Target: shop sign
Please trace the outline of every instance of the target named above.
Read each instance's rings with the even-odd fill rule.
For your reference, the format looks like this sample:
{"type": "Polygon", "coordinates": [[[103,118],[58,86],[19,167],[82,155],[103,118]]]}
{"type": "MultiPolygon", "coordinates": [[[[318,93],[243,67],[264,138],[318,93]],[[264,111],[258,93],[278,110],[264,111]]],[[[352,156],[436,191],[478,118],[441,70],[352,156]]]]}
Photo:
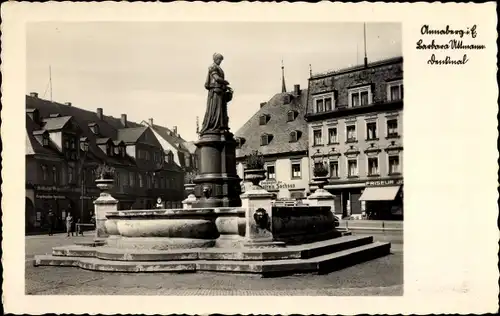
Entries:
{"type": "Polygon", "coordinates": [[[66,199],[66,197],[61,195],[57,195],[43,194],[38,194],[37,193],[36,198],[41,199],[66,199]]]}
{"type": "Polygon", "coordinates": [[[402,185],[403,183],[403,179],[396,179],[398,180],[392,179],[388,179],[390,180],[382,180],[370,181],[366,182],[366,186],[379,186],[396,185],[402,185]]]}
{"type": "Polygon", "coordinates": [[[265,189],[268,190],[288,189],[293,189],[295,188],[295,184],[293,184],[285,183],[281,181],[273,182],[268,181],[264,181],[259,184],[265,189]]]}
{"type": "Polygon", "coordinates": [[[80,200],[94,200],[98,198],[95,196],[80,196],[80,200]]]}

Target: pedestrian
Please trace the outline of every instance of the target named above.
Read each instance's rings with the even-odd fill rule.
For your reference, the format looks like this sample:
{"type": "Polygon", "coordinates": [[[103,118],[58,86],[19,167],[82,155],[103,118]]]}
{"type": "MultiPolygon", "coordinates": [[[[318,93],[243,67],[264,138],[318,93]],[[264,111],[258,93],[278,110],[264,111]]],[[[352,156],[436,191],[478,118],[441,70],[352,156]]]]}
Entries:
{"type": "Polygon", "coordinates": [[[55,215],[50,207],[47,217],[47,221],[49,228],[48,226],[49,232],[49,236],[52,236],[53,234],[53,230],[55,222],[55,215]]]}
{"type": "Polygon", "coordinates": [[[69,237],[71,232],[71,236],[74,236],[73,229],[73,223],[74,221],[72,216],[69,212],[66,218],[66,223],[67,237],[69,237]]]}

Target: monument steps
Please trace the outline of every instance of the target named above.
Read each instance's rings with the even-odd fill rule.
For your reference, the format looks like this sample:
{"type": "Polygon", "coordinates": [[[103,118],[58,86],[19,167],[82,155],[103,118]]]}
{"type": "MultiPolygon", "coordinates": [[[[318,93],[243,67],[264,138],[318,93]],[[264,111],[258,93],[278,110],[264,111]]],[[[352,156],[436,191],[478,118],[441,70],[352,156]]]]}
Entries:
{"type": "Polygon", "coordinates": [[[201,271],[259,274],[264,277],[286,275],[309,272],[326,273],[344,268],[369,260],[390,254],[390,243],[384,242],[373,242],[373,237],[346,236],[330,240],[285,248],[255,249],[237,249],[231,250],[210,248],[208,249],[186,250],[146,252],[136,251],[133,255],[129,254],[125,255],[116,250],[110,251],[106,254],[113,260],[96,257],[103,247],[88,247],[75,245],[64,247],[57,247],[53,249],[53,255],[35,256],[34,266],[54,266],[77,267],[88,270],[108,272],[166,272],[181,273],[201,271]],[[142,261],[136,261],[142,258],[149,259],[142,261]],[[114,252],[116,257],[111,256],[114,252]]]}

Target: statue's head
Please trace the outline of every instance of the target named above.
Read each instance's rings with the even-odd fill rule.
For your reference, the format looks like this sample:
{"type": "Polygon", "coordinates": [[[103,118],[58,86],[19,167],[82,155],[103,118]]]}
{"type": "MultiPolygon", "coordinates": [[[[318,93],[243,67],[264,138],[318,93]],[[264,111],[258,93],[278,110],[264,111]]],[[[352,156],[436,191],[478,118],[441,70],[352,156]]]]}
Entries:
{"type": "Polygon", "coordinates": [[[218,65],[220,65],[223,59],[223,58],[222,54],[218,53],[214,53],[213,57],[213,61],[218,65]]]}

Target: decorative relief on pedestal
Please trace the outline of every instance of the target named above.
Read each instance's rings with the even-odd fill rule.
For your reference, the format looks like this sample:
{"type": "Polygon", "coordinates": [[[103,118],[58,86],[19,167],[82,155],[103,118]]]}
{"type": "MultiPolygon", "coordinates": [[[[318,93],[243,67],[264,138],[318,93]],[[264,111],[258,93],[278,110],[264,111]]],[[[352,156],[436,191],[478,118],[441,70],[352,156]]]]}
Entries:
{"type": "Polygon", "coordinates": [[[270,221],[269,216],[266,210],[262,208],[260,208],[256,210],[253,216],[256,224],[257,228],[270,230],[270,221]]]}

